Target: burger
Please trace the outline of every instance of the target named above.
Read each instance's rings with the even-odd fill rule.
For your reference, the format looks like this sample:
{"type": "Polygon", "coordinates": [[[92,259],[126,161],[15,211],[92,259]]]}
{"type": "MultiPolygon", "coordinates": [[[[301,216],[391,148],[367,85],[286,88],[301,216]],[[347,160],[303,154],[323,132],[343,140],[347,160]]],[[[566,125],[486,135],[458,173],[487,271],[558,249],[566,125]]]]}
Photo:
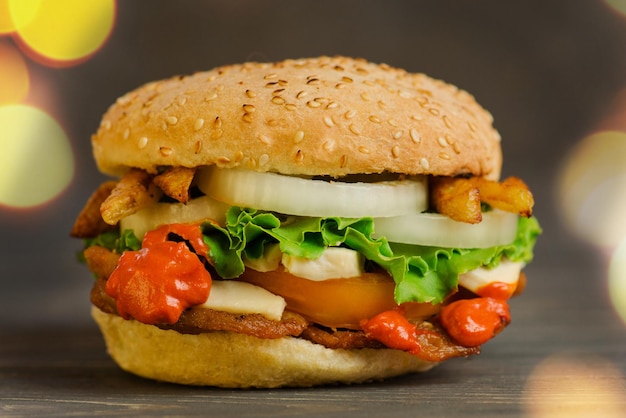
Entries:
{"type": "Polygon", "coordinates": [[[112,177],[92,194],[75,222],[71,235],[85,240],[81,256],[95,277],[91,298],[93,317],[100,328],[109,354],[122,369],[147,378],[183,384],[238,388],[359,383],[427,370],[448,359],[479,354],[480,347],[504,329],[511,320],[508,300],[522,291],[526,281],[522,268],[533,258],[533,246],[541,228],[532,213],[533,196],[522,180],[513,176],[500,181],[502,159],[500,137],[490,116],[468,92],[425,75],[349,57],[323,57],[268,63],[244,63],[149,83],[119,98],[104,115],[91,143],[98,170],[112,177]]]}

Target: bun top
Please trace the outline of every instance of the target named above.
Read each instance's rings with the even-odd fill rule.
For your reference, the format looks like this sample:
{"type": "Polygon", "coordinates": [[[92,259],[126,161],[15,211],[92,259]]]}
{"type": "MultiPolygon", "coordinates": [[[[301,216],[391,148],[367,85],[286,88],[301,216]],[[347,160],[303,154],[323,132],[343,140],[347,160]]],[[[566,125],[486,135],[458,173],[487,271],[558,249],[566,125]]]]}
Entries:
{"type": "Polygon", "coordinates": [[[101,172],[112,175],[121,175],[131,166],[155,173],[162,167],[175,166],[195,167],[214,164],[223,167],[237,167],[295,175],[324,175],[339,177],[350,174],[395,173],[445,175],[471,175],[498,179],[502,160],[499,135],[492,125],[492,117],[467,92],[424,75],[348,57],[320,57],[271,63],[244,63],[149,83],[121,97],[109,108],[92,140],[95,159],[101,172]]]}

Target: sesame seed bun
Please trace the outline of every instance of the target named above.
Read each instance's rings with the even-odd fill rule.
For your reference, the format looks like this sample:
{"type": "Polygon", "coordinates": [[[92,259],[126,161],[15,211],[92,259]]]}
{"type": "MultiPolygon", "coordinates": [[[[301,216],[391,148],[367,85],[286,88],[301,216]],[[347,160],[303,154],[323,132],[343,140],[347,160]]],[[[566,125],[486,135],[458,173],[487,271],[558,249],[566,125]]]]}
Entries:
{"type": "Polygon", "coordinates": [[[182,384],[215,386],[229,388],[271,388],[285,386],[302,387],[326,384],[355,383],[382,379],[413,372],[423,372],[436,365],[402,351],[387,349],[359,349],[352,350],[330,349],[298,338],[262,339],[247,335],[227,332],[212,332],[195,335],[183,334],[170,330],[165,330],[133,320],[125,320],[118,316],[105,313],[94,307],[91,314],[100,327],[109,353],[122,369],[146,378],[182,384]]]}
{"type": "Polygon", "coordinates": [[[224,67],[147,84],[121,97],[105,114],[99,129],[92,139],[95,159],[101,171],[111,175],[121,175],[131,166],[155,172],[162,166],[194,167],[214,164],[223,167],[238,167],[296,175],[325,175],[340,177],[348,174],[393,173],[445,175],[472,175],[495,179],[500,176],[501,160],[500,136],[492,125],[492,117],[467,92],[424,75],[346,57],[322,57],[271,63],[249,63],[224,67]]]}

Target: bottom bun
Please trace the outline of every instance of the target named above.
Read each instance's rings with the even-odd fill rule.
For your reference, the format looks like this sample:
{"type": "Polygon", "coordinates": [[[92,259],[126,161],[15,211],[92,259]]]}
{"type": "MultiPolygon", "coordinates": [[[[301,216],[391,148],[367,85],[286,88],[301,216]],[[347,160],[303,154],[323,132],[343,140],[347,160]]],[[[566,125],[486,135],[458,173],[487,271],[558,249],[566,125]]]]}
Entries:
{"type": "Polygon", "coordinates": [[[93,306],[92,315],[102,332],[109,353],[122,369],[142,377],[180,384],[213,386],[229,388],[272,388],[284,386],[301,387],[327,384],[350,383],[359,383],[387,378],[409,373],[427,371],[436,364],[398,350],[386,349],[329,349],[302,339],[287,337],[276,339],[261,339],[247,335],[228,332],[211,332],[199,334],[184,334],[131,320],[125,320],[119,316],[105,313],[93,306]]]}

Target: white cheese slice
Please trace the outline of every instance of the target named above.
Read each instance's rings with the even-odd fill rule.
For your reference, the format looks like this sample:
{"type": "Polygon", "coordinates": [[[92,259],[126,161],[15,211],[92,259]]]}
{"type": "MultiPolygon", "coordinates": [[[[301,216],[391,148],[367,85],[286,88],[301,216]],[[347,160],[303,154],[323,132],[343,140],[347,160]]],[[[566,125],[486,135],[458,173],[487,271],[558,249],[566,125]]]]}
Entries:
{"type": "Polygon", "coordinates": [[[519,278],[520,273],[523,266],[523,262],[514,262],[507,260],[502,260],[497,267],[490,269],[481,267],[463,274],[459,275],[459,285],[475,293],[477,293],[479,289],[491,284],[491,283],[498,282],[509,284],[516,284],[519,278]]]}
{"type": "Polygon", "coordinates": [[[270,244],[265,247],[263,256],[257,259],[253,259],[243,256],[243,261],[245,266],[254,270],[261,272],[265,272],[272,271],[276,270],[279,266],[281,261],[282,255],[279,244],[270,244]]]}
{"type": "Polygon", "coordinates": [[[286,301],[281,297],[253,284],[231,280],[220,281],[214,280],[212,283],[208,300],[203,304],[198,306],[236,314],[251,314],[256,313],[261,314],[269,319],[279,321],[286,306],[286,301]]]}
{"type": "Polygon", "coordinates": [[[330,279],[356,277],[364,273],[364,259],[363,255],[353,250],[341,247],[330,247],[325,249],[321,256],[315,259],[311,259],[283,254],[282,257],[282,263],[287,271],[293,275],[315,281],[320,281],[330,279]]]}

